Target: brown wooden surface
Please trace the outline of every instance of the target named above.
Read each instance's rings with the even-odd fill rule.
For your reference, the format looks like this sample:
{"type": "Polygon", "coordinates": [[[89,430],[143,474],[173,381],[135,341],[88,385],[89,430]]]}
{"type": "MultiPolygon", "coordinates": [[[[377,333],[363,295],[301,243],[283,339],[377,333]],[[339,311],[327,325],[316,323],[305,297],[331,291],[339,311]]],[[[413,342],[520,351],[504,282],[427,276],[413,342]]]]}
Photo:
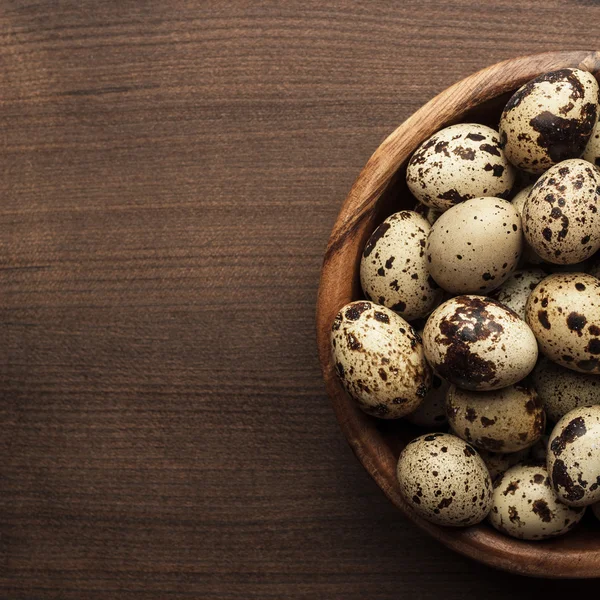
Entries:
{"type": "Polygon", "coordinates": [[[403,518],[355,460],[340,431],[324,391],[316,355],[314,312],[320,265],[328,236],[342,201],[367,158],[389,132],[436,93],[475,70],[511,56],[554,49],[595,48],[600,9],[596,2],[504,2],[300,3],[165,1],[41,2],[8,0],[0,3],[0,166],[0,599],[208,599],[318,598],[523,598],[552,590],[572,595],[592,583],[541,582],[495,572],[448,551],[403,518]]]}

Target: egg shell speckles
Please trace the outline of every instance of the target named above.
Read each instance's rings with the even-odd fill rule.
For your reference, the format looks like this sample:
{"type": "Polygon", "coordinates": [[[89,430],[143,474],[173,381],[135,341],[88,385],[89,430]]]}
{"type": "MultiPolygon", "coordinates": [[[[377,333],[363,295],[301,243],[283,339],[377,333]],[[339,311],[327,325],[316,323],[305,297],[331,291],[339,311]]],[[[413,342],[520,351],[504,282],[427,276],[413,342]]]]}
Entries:
{"type": "Polygon", "coordinates": [[[443,292],[429,275],[425,248],[430,226],[425,218],[413,211],[401,211],[390,216],[374,231],[364,248],[361,260],[360,271],[361,286],[367,298],[392,309],[404,318],[410,320],[426,316],[440,303],[443,292]]]}
{"type": "Polygon", "coordinates": [[[499,389],[516,383],[528,375],[535,365],[538,353],[536,340],[530,328],[518,315],[495,300],[479,296],[459,296],[449,300],[438,307],[429,318],[424,328],[423,339],[426,357],[437,373],[450,382],[465,389],[484,390],[499,389]]]}
{"type": "Polygon", "coordinates": [[[571,410],[580,406],[591,406],[600,404],[600,376],[584,374],[560,366],[545,357],[540,357],[537,364],[532,373],[532,380],[544,407],[547,416],[550,421],[556,422],[571,410]]]}
{"type": "Polygon", "coordinates": [[[537,442],[544,433],[545,417],[541,403],[534,388],[521,385],[515,385],[493,391],[477,391],[463,390],[452,386],[447,393],[446,413],[453,433],[464,439],[478,448],[494,452],[516,452],[530,447],[537,442]]]}
{"type": "Polygon", "coordinates": [[[571,506],[587,506],[600,501],[600,406],[574,408],[558,421],[550,435],[547,456],[547,467],[554,490],[560,501],[571,506]]]}
{"type": "Polygon", "coordinates": [[[491,452],[479,449],[478,451],[485,463],[491,478],[494,482],[498,476],[502,474],[511,467],[527,459],[531,449],[526,449],[511,453],[503,453],[491,452]]]}
{"type": "Polygon", "coordinates": [[[446,394],[449,387],[448,382],[444,380],[434,373],[432,379],[431,388],[427,395],[417,409],[405,417],[406,420],[418,426],[430,428],[438,428],[444,426],[447,422],[445,407],[446,394]]]}
{"type": "Polygon", "coordinates": [[[582,273],[561,273],[552,275],[541,281],[531,294],[526,307],[526,319],[534,333],[543,354],[555,362],[575,371],[600,374],[600,280],[590,275],[582,273]]]}
{"type": "Polygon", "coordinates": [[[547,273],[539,269],[531,269],[529,270],[519,270],[510,275],[508,279],[498,288],[490,293],[490,296],[516,312],[521,318],[525,319],[525,309],[527,301],[531,293],[540,281],[547,277],[547,273]]]}
{"type": "Polygon", "coordinates": [[[401,453],[397,467],[397,475],[401,492],[407,502],[421,517],[436,524],[448,526],[468,526],[481,522],[487,515],[491,506],[492,490],[491,480],[485,464],[474,448],[456,436],[444,433],[434,433],[421,436],[411,441],[401,453]]]}
{"type": "MultiPolygon", "coordinates": [[[[523,243],[523,247],[520,264],[522,265],[538,265],[545,262],[532,248],[524,238],[523,243]]],[[[523,223],[522,218],[523,207],[531,189],[533,188],[533,184],[526,187],[516,194],[512,201],[512,205],[517,211],[521,219],[521,223],[523,223]]]]}
{"type": "Polygon", "coordinates": [[[498,132],[484,125],[462,123],[445,128],[435,134],[421,145],[412,156],[408,164],[406,179],[411,193],[421,202],[435,209],[445,210],[470,198],[486,196],[508,197],[515,179],[515,170],[505,157],[500,145],[500,138],[498,132]]]}
{"type": "Polygon", "coordinates": [[[441,287],[451,293],[477,293],[484,294],[501,285],[517,267],[521,254],[523,243],[521,220],[517,212],[510,202],[497,198],[475,198],[462,203],[445,212],[431,228],[427,242],[426,251],[430,274],[441,287]]]}
{"type": "Polygon", "coordinates": [[[590,137],[597,118],[599,90],[595,78],[587,71],[567,68],[543,74],[524,85],[515,92],[506,105],[501,116],[499,128],[505,155],[511,163],[528,172],[541,173],[555,164],[565,160],[581,156],[590,137]]]}
{"type": "Polygon", "coordinates": [[[428,393],[431,382],[431,371],[425,360],[421,338],[407,322],[391,310],[367,301],[357,301],[344,306],[337,315],[333,323],[330,337],[333,360],[337,374],[346,390],[366,413],[385,419],[399,418],[415,410],[428,393]]]}
{"type": "Polygon", "coordinates": [[[575,508],[566,506],[557,501],[549,482],[548,473],[543,464],[531,464],[513,466],[494,482],[493,502],[489,517],[489,521],[494,528],[512,537],[528,540],[540,540],[564,534],[576,526],[585,513],[585,508],[575,508]]]}
{"type": "Polygon", "coordinates": [[[574,159],[559,163],[540,177],[530,192],[525,202],[522,213],[523,230],[527,242],[540,257],[551,263],[570,265],[583,261],[593,255],[600,247],[600,170],[582,159],[574,159]]]}

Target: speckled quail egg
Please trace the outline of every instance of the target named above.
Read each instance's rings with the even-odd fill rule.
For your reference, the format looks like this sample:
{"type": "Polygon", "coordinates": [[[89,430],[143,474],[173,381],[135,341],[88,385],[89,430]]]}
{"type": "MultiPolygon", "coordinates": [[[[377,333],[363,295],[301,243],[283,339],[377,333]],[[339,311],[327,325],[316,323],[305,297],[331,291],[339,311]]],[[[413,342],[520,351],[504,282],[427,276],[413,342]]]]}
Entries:
{"type": "Polygon", "coordinates": [[[530,448],[530,459],[537,461],[541,461],[546,465],[547,452],[547,448],[549,440],[549,435],[544,435],[530,448]]]}
{"type": "Polygon", "coordinates": [[[552,263],[573,265],[590,257],[600,248],[600,170],[584,160],[572,159],[558,164],[550,169],[538,179],[528,196],[523,207],[522,218],[523,231],[527,242],[540,257],[552,263]]]}
{"type": "Polygon", "coordinates": [[[491,505],[492,487],[490,477],[484,462],[473,447],[457,437],[446,433],[434,433],[421,436],[413,440],[405,447],[400,456],[397,467],[397,475],[401,492],[406,501],[421,517],[436,524],[448,526],[469,526],[480,522],[487,516],[491,505]]]}
{"type": "Polygon", "coordinates": [[[445,404],[446,394],[449,387],[449,383],[434,373],[432,376],[431,387],[427,395],[417,409],[405,417],[406,420],[418,426],[430,428],[436,428],[444,426],[447,422],[445,410],[445,404]]]}
{"type": "MultiPolygon", "coordinates": [[[[522,265],[539,265],[545,262],[532,248],[524,238],[523,243],[523,248],[520,263],[522,265]]],[[[526,198],[533,187],[533,183],[516,194],[512,201],[513,205],[519,214],[522,224],[522,213],[526,198]]]]}
{"type": "Polygon", "coordinates": [[[426,251],[430,274],[441,287],[451,293],[486,293],[501,285],[517,267],[522,250],[523,240],[520,217],[510,202],[497,198],[475,198],[462,203],[445,212],[431,228],[427,243],[426,251]]]}
{"type": "Polygon", "coordinates": [[[538,352],[536,340],[529,326],[515,313],[495,300],[479,296],[458,296],[447,301],[438,307],[427,320],[423,335],[424,348],[427,359],[437,373],[450,382],[465,389],[488,390],[503,388],[518,382],[528,375],[535,365],[538,352]]]}
{"type": "Polygon", "coordinates": [[[600,109],[599,112],[599,117],[596,121],[594,127],[581,158],[593,164],[598,167],[600,167],[600,109]]]}
{"type": "Polygon", "coordinates": [[[404,318],[410,320],[426,316],[440,303],[443,292],[429,275],[425,248],[430,226],[425,218],[413,211],[401,211],[392,215],[377,227],[364,247],[360,268],[360,278],[363,291],[367,298],[392,309],[404,318]]]}
{"type": "Polygon", "coordinates": [[[587,506],[600,501],[600,406],[577,407],[560,419],[550,434],[547,456],[547,467],[554,490],[559,500],[565,504],[572,506],[587,506]]]}
{"type": "Polygon", "coordinates": [[[555,164],[568,159],[581,156],[592,132],[597,117],[599,88],[594,76],[588,72],[577,69],[567,68],[542,74],[518,89],[508,101],[501,116],[499,130],[505,154],[510,162],[523,170],[534,173],[541,173],[555,164]]]}
{"type": "Polygon", "coordinates": [[[513,466],[494,482],[493,502],[489,517],[490,523],[498,530],[512,537],[527,540],[540,540],[568,533],[581,519],[585,512],[585,508],[570,507],[560,503],[555,496],[549,482],[548,473],[542,463],[538,464],[533,463],[513,466]]]}
{"type": "Polygon", "coordinates": [[[492,391],[481,391],[463,390],[451,385],[447,395],[446,413],[453,432],[478,448],[495,452],[515,452],[530,447],[537,442],[544,433],[545,423],[544,409],[534,388],[519,384],[492,391]]]}
{"type": "Polygon", "coordinates": [[[421,202],[435,209],[445,210],[470,198],[486,196],[508,197],[515,179],[515,170],[505,157],[500,145],[499,135],[495,130],[483,125],[471,123],[462,123],[442,129],[427,140],[415,151],[408,164],[406,178],[411,193],[421,202]]]}
{"type": "Polygon", "coordinates": [[[516,452],[506,453],[490,452],[485,450],[477,449],[480,455],[484,461],[488,469],[492,481],[511,467],[527,459],[530,453],[530,449],[528,448],[516,452]]]}
{"type": "Polygon", "coordinates": [[[600,374],[600,280],[584,273],[562,273],[551,275],[539,283],[530,296],[526,309],[526,320],[533,331],[543,354],[555,362],[576,371],[600,374]]]}
{"type": "Polygon", "coordinates": [[[428,222],[431,226],[436,221],[443,212],[443,211],[436,209],[430,207],[417,201],[414,211],[424,217],[428,222]]]}
{"type": "Polygon", "coordinates": [[[525,307],[528,299],[532,291],[543,278],[547,277],[547,273],[539,269],[517,270],[498,288],[490,293],[490,297],[494,298],[517,313],[521,318],[525,319],[525,307]]]}
{"type": "Polygon", "coordinates": [[[367,414],[388,419],[401,417],[415,410],[429,392],[432,372],[425,360],[421,338],[407,322],[391,310],[367,301],[356,301],[345,306],[338,312],[333,323],[330,337],[333,360],[337,374],[346,390],[367,414]]]}
{"type": "Polygon", "coordinates": [[[532,373],[532,380],[545,410],[548,419],[553,422],[557,421],[574,408],[581,406],[590,406],[600,404],[600,377],[595,375],[579,373],[556,364],[545,357],[540,357],[532,373]]]}

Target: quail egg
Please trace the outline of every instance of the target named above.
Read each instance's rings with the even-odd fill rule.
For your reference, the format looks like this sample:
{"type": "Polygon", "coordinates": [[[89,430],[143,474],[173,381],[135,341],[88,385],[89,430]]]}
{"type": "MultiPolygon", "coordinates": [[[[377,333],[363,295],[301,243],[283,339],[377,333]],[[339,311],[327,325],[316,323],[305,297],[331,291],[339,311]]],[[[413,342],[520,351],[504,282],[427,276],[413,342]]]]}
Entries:
{"type": "Polygon", "coordinates": [[[453,432],[478,448],[494,452],[514,452],[528,448],[537,442],[544,433],[545,423],[545,414],[537,394],[533,388],[523,385],[514,385],[492,391],[478,391],[464,390],[451,386],[447,394],[446,413],[453,432]]]}
{"type": "Polygon", "coordinates": [[[427,140],[415,151],[408,164],[406,178],[411,193],[423,204],[443,211],[467,199],[484,196],[508,197],[515,179],[515,169],[506,159],[500,145],[500,138],[496,131],[486,126],[472,123],[462,123],[442,129],[427,140]]]}
{"type": "Polygon", "coordinates": [[[550,434],[547,456],[547,467],[551,482],[559,501],[570,506],[587,506],[600,501],[600,406],[577,407],[560,419],[550,434]]]}
{"type": "Polygon", "coordinates": [[[446,433],[434,433],[421,436],[413,440],[405,447],[400,456],[397,467],[397,475],[401,492],[406,501],[421,517],[436,524],[448,526],[468,526],[481,522],[486,516],[491,508],[492,484],[485,464],[473,447],[457,437],[446,433]]]}
{"type": "Polygon", "coordinates": [[[566,68],[543,74],[524,85],[515,92],[506,105],[501,116],[499,130],[505,154],[509,161],[521,169],[534,173],[541,173],[555,164],[564,160],[581,156],[588,141],[597,118],[599,87],[592,73],[578,69],[566,68]]]}
{"type": "Polygon", "coordinates": [[[528,325],[515,313],[495,300],[479,296],[458,296],[443,303],[431,314],[424,328],[423,339],[426,357],[436,372],[451,383],[465,389],[488,390],[503,388],[522,380],[535,367],[538,351],[536,339],[528,325]]]}
{"type": "Polygon", "coordinates": [[[510,202],[497,198],[486,197],[468,200],[454,207],[442,214],[430,230],[426,251],[429,271],[434,280],[444,289],[454,294],[465,293],[475,293],[484,294],[501,285],[517,267],[521,254],[523,242],[520,216],[510,202]]]}
{"type": "MultiPolygon", "coordinates": [[[[521,265],[538,265],[545,262],[533,249],[524,238],[521,260],[521,265]]],[[[522,224],[522,213],[526,198],[533,187],[533,183],[519,191],[512,200],[512,204],[519,214],[522,224]]]]}
{"type": "Polygon", "coordinates": [[[550,169],[538,179],[525,202],[522,213],[522,222],[524,234],[527,242],[540,257],[551,263],[572,265],[591,257],[600,247],[600,171],[596,167],[581,159],[572,159],[558,164],[550,169]]]}
{"type": "Polygon", "coordinates": [[[571,530],[582,519],[586,509],[566,506],[558,501],[549,482],[548,474],[543,464],[532,464],[515,465],[494,482],[493,501],[489,519],[494,528],[512,537],[527,540],[539,540],[561,535],[571,530]]]}
{"type": "Polygon", "coordinates": [[[388,308],[365,301],[357,301],[344,306],[338,313],[333,323],[330,337],[333,360],[337,374],[346,390],[366,413],[385,419],[399,418],[415,410],[426,396],[430,388],[431,372],[424,356],[421,338],[406,321],[388,308]]]}
{"type": "Polygon", "coordinates": [[[543,278],[548,277],[546,273],[540,269],[517,270],[498,288],[491,292],[490,296],[511,309],[525,320],[525,307],[528,299],[532,291],[543,278]]]}
{"type": "Polygon", "coordinates": [[[401,211],[390,216],[373,232],[363,251],[360,268],[361,285],[366,297],[371,300],[390,308],[404,318],[410,320],[426,316],[440,303],[443,292],[429,275],[425,248],[430,226],[425,218],[413,211],[401,211]]]}
{"type": "Polygon", "coordinates": [[[571,410],[580,406],[590,406],[600,404],[600,376],[579,373],[556,364],[545,357],[540,357],[532,373],[532,380],[544,407],[548,420],[556,422],[571,410]]]}
{"type": "Polygon", "coordinates": [[[529,298],[526,309],[526,319],[534,333],[542,353],[555,362],[576,371],[600,374],[600,280],[584,273],[562,273],[549,276],[540,282],[529,298]]]}

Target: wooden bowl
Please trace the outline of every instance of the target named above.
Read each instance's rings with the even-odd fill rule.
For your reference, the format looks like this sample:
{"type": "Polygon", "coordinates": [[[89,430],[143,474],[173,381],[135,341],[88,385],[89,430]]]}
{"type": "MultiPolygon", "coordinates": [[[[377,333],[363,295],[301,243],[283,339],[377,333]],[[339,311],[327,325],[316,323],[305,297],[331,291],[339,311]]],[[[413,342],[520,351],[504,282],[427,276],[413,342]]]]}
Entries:
{"type": "Polygon", "coordinates": [[[600,70],[600,53],[585,51],[547,53],[513,59],[496,64],[474,74],[448,88],[430,101],[398,127],[377,149],[359,175],[342,207],[330,237],[322,269],[317,308],[317,334],[320,360],[327,389],[340,425],[357,457],[392,502],[409,518],[448,547],[491,566],[526,575],[559,578],[600,577],[600,525],[589,514],[576,530],[562,537],[540,542],[525,542],[502,535],[485,523],[464,529],[440,527],[420,519],[402,499],[395,475],[397,458],[407,439],[424,432],[403,421],[383,421],[367,416],[345,392],[335,374],[330,351],[329,334],[334,317],[343,305],[361,297],[359,267],[362,248],[375,227],[390,214],[402,209],[413,209],[415,201],[408,192],[405,181],[405,168],[410,155],[423,141],[442,128],[457,122],[480,122],[496,128],[501,111],[512,91],[541,73],[565,67],[576,67],[590,71],[597,77],[600,70]]]}

